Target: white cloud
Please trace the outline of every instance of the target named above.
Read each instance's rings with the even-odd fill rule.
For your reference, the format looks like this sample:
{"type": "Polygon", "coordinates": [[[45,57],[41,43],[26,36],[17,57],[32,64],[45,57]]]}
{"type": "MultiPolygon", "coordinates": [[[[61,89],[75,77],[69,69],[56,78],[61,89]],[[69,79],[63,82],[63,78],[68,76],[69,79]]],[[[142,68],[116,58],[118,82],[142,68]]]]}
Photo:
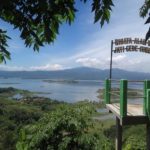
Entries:
{"type": "Polygon", "coordinates": [[[28,67],[14,66],[0,65],[0,70],[11,71],[41,71],[39,70],[43,71],[58,70],[62,70],[63,68],[63,66],[59,64],[45,64],[47,65],[39,66],[34,66],[28,67]]]}
{"type": "MultiPolygon", "coordinates": [[[[113,68],[118,68],[132,71],[141,71],[146,72],[146,70],[144,70],[149,68],[148,65],[144,65],[142,64],[147,64],[147,61],[146,60],[144,61],[141,59],[134,57],[136,58],[130,59],[131,58],[127,57],[127,54],[121,54],[123,55],[117,54],[119,55],[113,56],[113,68]],[[141,68],[139,69],[137,70],[137,68],[141,68]]],[[[94,57],[82,57],[75,60],[77,61],[74,61],[82,66],[91,67],[102,69],[109,69],[110,65],[110,58],[105,58],[107,59],[101,58],[101,59],[94,57]]]]}
{"type": "Polygon", "coordinates": [[[128,57],[124,54],[120,55],[113,57],[113,61],[116,62],[123,61],[128,57]]]}
{"type": "Polygon", "coordinates": [[[0,65],[0,70],[5,71],[20,71],[27,70],[23,67],[19,66],[12,66],[4,65],[0,65]]]}
{"type": "MultiPolygon", "coordinates": [[[[147,31],[147,27],[142,24],[144,21],[143,19],[140,23],[138,19],[131,22],[129,22],[129,24],[122,25],[118,24],[117,23],[114,29],[113,25],[108,27],[108,30],[103,30],[102,28],[101,32],[97,32],[90,36],[89,43],[88,41],[84,43],[77,48],[76,47],[77,51],[70,59],[70,61],[74,61],[79,64],[85,66],[94,67],[102,69],[109,69],[110,59],[110,46],[111,40],[118,38],[123,38],[130,37],[134,38],[138,37],[140,38],[144,38],[145,34],[147,31]]],[[[146,65],[144,64],[150,64],[149,54],[135,53],[123,53],[121,54],[114,54],[113,57],[113,67],[132,71],[136,71],[149,72],[150,68],[146,65]]]]}
{"type": "Polygon", "coordinates": [[[78,63],[79,63],[84,66],[93,67],[98,67],[100,65],[100,61],[96,58],[92,58],[86,57],[88,58],[85,57],[83,58],[79,58],[75,61],[78,63]]]}
{"type": "Polygon", "coordinates": [[[47,70],[45,71],[52,70],[62,70],[63,69],[62,65],[58,64],[47,64],[43,66],[34,66],[30,67],[30,70],[47,70]]]}
{"type": "MultiPolygon", "coordinates": [[[[140,68],[140,66],[144,61],[140,56],[140,55],[135,53],[130,55],[131,54],[126,53],[121,55],[119,53],[118,55],[113,57],[113,68],[117,68],[133,71],[141,71],[139,68],[140,68]]],[[[147,68],[143,67],[146,68],[143,70],[141,70],[145,72],[147,71],[145,70],[147,68]]]]}

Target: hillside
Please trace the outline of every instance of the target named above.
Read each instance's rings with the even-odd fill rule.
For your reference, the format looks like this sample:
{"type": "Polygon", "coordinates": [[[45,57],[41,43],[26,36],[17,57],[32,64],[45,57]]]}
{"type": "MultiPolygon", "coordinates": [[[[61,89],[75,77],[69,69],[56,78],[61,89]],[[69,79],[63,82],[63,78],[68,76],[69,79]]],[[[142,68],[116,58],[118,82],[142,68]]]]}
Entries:
{"type": "MultiPolygon", "coordinates": [[[[63,79],[80,80],[102,80],[109,77],[109,71],[108,69],[104,70],[94,68],[82,67],[78,67],[80,68],[75,68],[63,70],[55,71],[0,71],[0,78],[21,78],[31,78],[36,79],[40,78],[43,79],[63,79]]],[[[146,79],[150,79],[150,73],[134,72],[118,69],[113,69],[113,78],[118,79],[132,79],[137,80],[135,79],[141,80],[146,79]]]]}

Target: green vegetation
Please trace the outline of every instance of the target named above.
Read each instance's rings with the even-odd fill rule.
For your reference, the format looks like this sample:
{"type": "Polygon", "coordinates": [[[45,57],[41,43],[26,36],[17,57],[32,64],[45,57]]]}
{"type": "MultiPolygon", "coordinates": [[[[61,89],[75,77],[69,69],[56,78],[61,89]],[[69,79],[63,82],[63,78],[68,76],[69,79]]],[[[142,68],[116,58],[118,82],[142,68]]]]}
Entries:
{"type": "Polygon", "coordinates": [[[0,149],[5,149],[10,150],[15,149],[16,142],[18,138],[18,134],[20,129],[25,125],[27,125],[39,120],[44,114],[56,108],[54,107],[60,104],[60,102],[54,101],[49,99],[39,98],[37,99],[36,97],[30,98],[31,100],[29,101],[29,97],[25,98],[22,99],[24,100],[16,101],[9,98],[15,94],[20,93],[24,95],[24,96],[28,96],[32,94],[32,91],[31,93],[28,91],[15,89],[13,88],[1,88],[0,91],[0,149]]]}
{"type": "Polygon", "coordinates": [[[8,88],[0,88],[0,97],[2,97],[6,98],[11,97],[17,94],[19,94],[23,96],[32,96],[33,94],[34,93],[26,90],[23,90],[17,89],[10,87],[8,88]]]}
{"type": "Polygon", "coordinates": [[[11,83],[13,82],[3,82],[1,83],[0,84],[4,84],[4,85],[8,84],[9,85],[19,84],[21,83],[15,82],[11,83]]]}
{"type": "MultiPolygon", "coordinates": [[[[68,149],[73,148],[71,149],[104,150],[113,150],[115,145],[115,121],[109,118],[101,120],[101,116],[106,116],[109,114],[106,112],[97,112],[96,109],[104,109],[104,105],[105,104],[101,103],[82,101],[74,104],[70,104],[62,102],[54,101],[50,99],[41,97],[34,97],[28,96],[16,101],[9,98],[15,93],[20,92],[24,93],[24,92],[28,93],[30,91],[26,91],[10,88],[4,88],[0,90],[0,149],[15,150],[15,149],[22,150],[38,149],[43,150],[54,149],[59,150],[68,149]]],[[[125,127],[123,136],[124,150],[141,150],[145,149],[145,139],[146,135],[144,125],[139,126],[125,127]]]]}
{"type": "Polygon", "coordinates": [[[125,130],[124,135],[125,133],[126,137],[125,136],[123,140],[124,144],[124,150],[136,150],[140,149],[141,150],[145,150],[146,148],[146,126],[142,125],[137,125],[139,126],[134,126],[126,127],[125,130]]]}
{"type": "Polygon", "coordinates": [[[81,149],[91,150],[108,149],[112,149],[112,146],[107,137],[100,131],[95,130],[96,120],[95,122],[92,118],[92,114],[94,113],[94,109],[91,105],[75,104],[77,105],[69,106],[65,105],[61,106],[54,111],[44,116],[39,122],[32,125],[27,126],[23,129],[21,130],[20,135],[20,139],[18,143],[17,144],[17,150],[22,150],[26,149],[31,150],[35,150],[39,149],[44,150],[50,149],[51,150],[56,149],[54,150],[81,149]]]}
{"type": "Polygon", "coordinates": [[[60,83],[64,83],[62,84],[66,83],[69,84],[70,82],[70,84],[74,83],[78,83],[78,81],[74,80],[54,80],[48,79],[50,80],[46,79],[48,80],[43,80],[44,82],[53,83],[53,82],[60,83]]]}

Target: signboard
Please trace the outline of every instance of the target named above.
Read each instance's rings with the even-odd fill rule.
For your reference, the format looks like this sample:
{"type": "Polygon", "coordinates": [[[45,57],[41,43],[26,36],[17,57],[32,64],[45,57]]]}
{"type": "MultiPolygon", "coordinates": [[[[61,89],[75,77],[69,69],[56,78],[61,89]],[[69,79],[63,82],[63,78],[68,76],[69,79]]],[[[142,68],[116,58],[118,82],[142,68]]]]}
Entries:
{"type": "Polygon", "coordinates": [[[121,39],[114,39],[116,40],[112,43],[115,45],[115,49],[112,51],[115,53],[132,52],[140,52],[149,53],[150,55],[150,41],[145,42],[145,39],[135,38],[136,39],[128,38],[123,38],[121,39]]]}
{"type": "Polygon", "coordinates": [[[113,41],[111,41],[111,50],[110,65],[110,70],[109,77],[111,80],[112,76],[112,63],[113,53],[117,53],[132,52],[141,52],[145,53],[150,54],[150,40],[146,42],[145,39],[137,38],[131,39],[133,38],[123,38],[121,39],[116,39],[113,41]]]}

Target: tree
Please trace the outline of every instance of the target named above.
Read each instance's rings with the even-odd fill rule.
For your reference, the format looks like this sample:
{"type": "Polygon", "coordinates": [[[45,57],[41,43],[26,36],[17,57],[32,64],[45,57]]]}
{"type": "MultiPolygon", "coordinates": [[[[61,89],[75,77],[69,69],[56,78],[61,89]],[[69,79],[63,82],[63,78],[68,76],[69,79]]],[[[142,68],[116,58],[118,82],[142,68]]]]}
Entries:
{"type": "Polygon", "coordinates": [[[89,150],[106,150],[113,149],[113,147],[110,142],[108,138],[104,135],[102,131],[97,131],[97,127],[95,129],[96,123],[92,118],[92,114],[94,113],[94,109],[91,105],[79,104],[75,104],[77,105],[70,106],[64,105],[57,109],[44,116],[40,121],[33,125],[29,125],[25,127],[25,128],[21,130],[20,135],[19,141],[18,141],[16,146],[17,150],[55,150],[80,150],[84,149],[89,150]]]}
{"type": "MultiPolygon", "coordinates": [[[[145,16],[146,18],[146,14],[147,15],[150,8],[150,0],[145,0],[145,2],[141,8],[140,11],[140,16],[144,18],[145,16]]],[[[146,42],[149,38],[150,36],[150,27],[145,37],[146,42]]],[[[149,16],[145,23],[146,24],[150,23],[150,13],[149,16]]]]}
{"type": "MultiPolygon", "coordinates": [[[[75,0],[2,0],[0,6],[0,18],[14,27],[20,30],[20,36],[24,41],[26,47],[33,47],[34,51],[38,51],[40,46],[54,42],[54,41],[59,33],[59,28],[61,24],[65,23],[65,22],[70,24],[74,21],[75,17],[75,13],[77,10],[77,8],[75,8],[75,0]]],[[[114,0],[92,0],[92,11],[95,15],[94,22],[99,22],[102,28],[105,22],[109,23],[112,7],[114,6],[113,1],[114,0]]],[[[11,37],[6,36],[6,32],[2,29],[0,29],[0,62],[6,61],[6,59],[10,59],[10,54],[8,50],[7,40],[11,37]]],[[[141,8],[140,12],[140,16],[145,17],[150,7],[150,0],[145,0],[145,2],[141,8]]],[[[86,3],[87,0],[79,0],[82,2],[86,3]]]]}

